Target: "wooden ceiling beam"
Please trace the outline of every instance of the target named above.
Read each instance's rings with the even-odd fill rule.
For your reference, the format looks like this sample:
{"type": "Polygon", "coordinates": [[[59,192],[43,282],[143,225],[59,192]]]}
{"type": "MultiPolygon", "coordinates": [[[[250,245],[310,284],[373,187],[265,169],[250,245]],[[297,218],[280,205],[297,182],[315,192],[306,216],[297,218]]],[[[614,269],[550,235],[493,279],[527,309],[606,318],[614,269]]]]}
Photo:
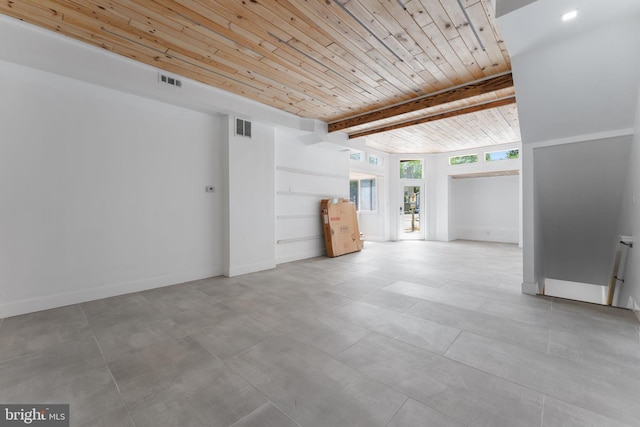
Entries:
{"type": "Polygon", "coordinates": [[[423,117],[403,122],[357,132],[349,135],[349,139],[385,132],[405,127],[412,126],[434,121],[457,116],[476,112],[488,109],[495,108],[515,103],[516,99],[514,95],[509,97],[484,103],[461,108],[441,113],[423,117]]]}
{"type": "Polygon", "coordinates": [[[505,89],[513,86],[513,81],[512,72],[477,81],[466,85],[460,86],[431,95],[417,98],[374,111],[349,118],[335,121],[328,124],[328,129],[329,133],[365,124],[432,107],[443,104],[493,92],[501,89],[505,89]]]}

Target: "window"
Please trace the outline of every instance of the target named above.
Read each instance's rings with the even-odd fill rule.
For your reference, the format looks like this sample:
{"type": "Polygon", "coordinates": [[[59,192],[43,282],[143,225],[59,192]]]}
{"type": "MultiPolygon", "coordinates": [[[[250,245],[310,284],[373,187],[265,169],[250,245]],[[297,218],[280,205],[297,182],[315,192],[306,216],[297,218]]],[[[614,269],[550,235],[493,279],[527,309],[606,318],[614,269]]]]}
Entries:
{"type": "Polygon", "coordinates": [[[452,165],[469,164],[478,162],[478,155],[476,154],[469,154],[471,155],[454,156],[449,158],[449,164],[452,165]]]}
{"type": "Polygon", "coordinates": [[[369,164],[381,166],[383,165],[383,159],[380,157],[370,154],[369,157],[369,164]]]}
{"type": "Polygon", "coordinates": [[[364,180],[360,180],[360,198],[361,210],[366,211],[376,211],[376,179],[366,179],[364,180]]]}
{"type": "Polygon", "coordinates": [[[511,149],[513,150],[508,150],[492,152],[485,152],[485,161],[495,161],[500,160],[519,159],[519,149],[511,149]]]}
{"type": "Polygon", "coordinates": [[[357,180],[350,180],[350,202],[354,203],[356,207],[356,210],[359,210],[359,181],[357,180]]]}
{"type": "Polygon", "coordinates": [[[423,175],[423,168],[421,160],[400,160],[400,179],[422,179],[423,175]]]}
{"type": "Polygon", "coordinates": [[[363,156],[361,152],[356,152],[358,153],[354,153],[350,154],[350,159],[353,160],[358,161],[362,161],[364,160],[363,156]]]}
{"type": "Polygon", "coordinates": [[[377,196],[376,181],[375,177],[370,179],[350,180],[350,201],[354,203],[357,211],[377,211],[377,196]]]}
{"type": "Polygon", "coordinates": [[[236,129],[235,134],[241,136],[245,136],[251,138],[251,122],[249,121],[238,118],[236,118],[236,129]]]}

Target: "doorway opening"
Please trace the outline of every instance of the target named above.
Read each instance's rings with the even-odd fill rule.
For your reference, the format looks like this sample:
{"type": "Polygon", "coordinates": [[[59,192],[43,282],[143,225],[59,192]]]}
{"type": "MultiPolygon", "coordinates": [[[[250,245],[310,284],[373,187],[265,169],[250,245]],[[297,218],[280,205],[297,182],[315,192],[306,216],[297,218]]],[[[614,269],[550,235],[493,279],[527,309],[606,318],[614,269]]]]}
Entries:
{"type": "Polygon", "coordinates": [[[422,185],[410,184],[404,184],[402,194],[402,204],[400,208],[400,226],[399,235],[400,239],[410,240],[417,239],[424,239],[424,222],[423,196],[422,185]]]}
{"type": "Polygon", "coordinates": [[[399,176],[401,189],[400,193],[401,197],[399,210],[400,215],[398,223],[398,238],[401,240],[421,240],[425,239],[425,235],[426,223],[424,214],[425,210],[423,204],[425,200],[423,188],[424,180],[423,182],[424,169],[422,160],[411,159],[413,160],[400,160],[399,176]]]}

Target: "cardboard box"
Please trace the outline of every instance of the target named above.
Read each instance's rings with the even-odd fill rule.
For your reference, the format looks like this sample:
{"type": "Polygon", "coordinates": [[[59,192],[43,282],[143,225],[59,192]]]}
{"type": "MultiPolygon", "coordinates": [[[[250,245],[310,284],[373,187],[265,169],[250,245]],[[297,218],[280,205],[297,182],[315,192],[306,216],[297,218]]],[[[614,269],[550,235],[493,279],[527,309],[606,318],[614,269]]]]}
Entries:
{"type": "Polygon", "coordinates": [[[358,225],[355,205],[348,200],[340,198],[326,199],[321,201],[321,212],[325,239],[327,256],[334,257],[362,250],[362,244],[358,225]]]}

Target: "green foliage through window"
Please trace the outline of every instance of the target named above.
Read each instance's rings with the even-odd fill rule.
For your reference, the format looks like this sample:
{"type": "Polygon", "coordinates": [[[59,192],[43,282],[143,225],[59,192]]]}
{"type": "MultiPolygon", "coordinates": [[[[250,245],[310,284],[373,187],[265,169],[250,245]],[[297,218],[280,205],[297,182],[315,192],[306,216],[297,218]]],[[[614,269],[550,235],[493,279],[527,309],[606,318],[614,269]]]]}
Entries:
{"type": "Polygon", "coordinates": [[[515,159],[519,158],[519,149],[511,149],[513,150],[508,150],[492,152],[485,152],[485,161],[493,161],[502,160],[515,159]]]}
{"type": "Polygon", "coordinates": [[[379,157],[374,155],[369,154],[369,163],[373,165],[377,165],[381,166],[383,164],[383,160],[379,157]]]}
{"type": "Polygon", "coordinates": [[[454,156],[449,158],[449,164],[452,165],[469,164],[478,162],[478,155],[476,154],[470,154],[472,155],[454,156]]]}
{"type": "Polygon", "coordinates": [[[423,168],[421,160],[400,160],[400,179],[422,179],[423,175],[423,168]]]}

